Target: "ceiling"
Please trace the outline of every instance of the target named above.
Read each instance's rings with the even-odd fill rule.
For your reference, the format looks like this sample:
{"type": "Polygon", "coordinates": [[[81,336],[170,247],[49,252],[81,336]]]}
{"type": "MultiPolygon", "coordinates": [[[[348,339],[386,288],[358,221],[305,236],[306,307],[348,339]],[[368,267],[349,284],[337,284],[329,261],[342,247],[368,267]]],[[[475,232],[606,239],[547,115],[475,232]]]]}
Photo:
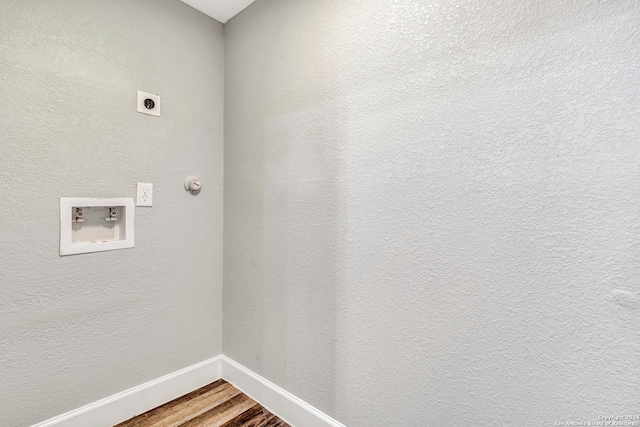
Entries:
{"type": "Polygon", "coordinates": [[[243,10],[256,0],[180,0],[185,3],[213,18],[223,23],[225,23],[234,16],[243,10]]]}

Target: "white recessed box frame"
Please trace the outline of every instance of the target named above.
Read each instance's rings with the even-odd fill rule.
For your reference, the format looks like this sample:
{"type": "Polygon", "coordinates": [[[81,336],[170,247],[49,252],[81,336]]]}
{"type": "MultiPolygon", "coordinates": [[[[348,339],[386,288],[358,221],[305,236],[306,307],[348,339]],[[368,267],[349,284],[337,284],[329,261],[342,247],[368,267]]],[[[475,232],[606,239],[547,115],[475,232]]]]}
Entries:
{"type": "Polygon", "coordinates": [[[103,251],[122,249],[134,247],[134,224],[135,210],[133,198],[60,198],[60,255],[62,256],[103,251]],[[123,220],[125,238],[121,240],[73,244],[72,239],[72,233],[73,223],[71,210],[76,207],[124,207],[124,211],[119,213],[123,216],[123,220]]]}

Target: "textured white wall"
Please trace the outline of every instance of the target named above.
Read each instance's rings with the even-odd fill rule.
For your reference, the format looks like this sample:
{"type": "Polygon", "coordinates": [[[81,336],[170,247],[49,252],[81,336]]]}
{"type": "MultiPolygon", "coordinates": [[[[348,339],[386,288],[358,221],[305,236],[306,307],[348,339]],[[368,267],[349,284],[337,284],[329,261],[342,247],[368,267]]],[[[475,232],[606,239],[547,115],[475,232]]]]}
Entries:
{"type": "Polygon", "coordinates": [[[598,416],[640,412],[640,2],[633,0],[418,1],[414,0],[259,0],[225,26],[225,170],[224,353],[350,426],[544,426],[559,421],[597,421],[598,416]]]}
{"type": "Polygon", "coordinates": [[[176,0],[54,0],[4,0],[0,2],[0,294],[0,424],[4,427],[26,426],[209,358],[221,352],[222,230],[223,26],[176,0]],[[132,249],[59,258],[58,197],[135,197],[135,182],[154,182],[154,208],[138,208],[135,221],[136,247],[132,249]],[[162,118],[135,113],[137,89],[162,95],[162,118]],[[191,173],[202,177],[205,189],[195,198],[182,188],[184,178],[191,173]]]}

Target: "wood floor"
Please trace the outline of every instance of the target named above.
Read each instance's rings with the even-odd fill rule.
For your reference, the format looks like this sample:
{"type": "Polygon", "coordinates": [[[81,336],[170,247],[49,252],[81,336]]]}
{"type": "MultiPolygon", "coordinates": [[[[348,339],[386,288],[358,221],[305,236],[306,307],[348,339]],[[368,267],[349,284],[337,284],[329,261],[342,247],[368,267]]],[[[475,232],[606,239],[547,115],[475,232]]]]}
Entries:
{"type": "Polygon", "coordinates": [[[213,383],[152,410],[119,424],[115,427],[237,427],[289,427],[288,425],[227,382],[223,380],[219,380],[213,383]]]}

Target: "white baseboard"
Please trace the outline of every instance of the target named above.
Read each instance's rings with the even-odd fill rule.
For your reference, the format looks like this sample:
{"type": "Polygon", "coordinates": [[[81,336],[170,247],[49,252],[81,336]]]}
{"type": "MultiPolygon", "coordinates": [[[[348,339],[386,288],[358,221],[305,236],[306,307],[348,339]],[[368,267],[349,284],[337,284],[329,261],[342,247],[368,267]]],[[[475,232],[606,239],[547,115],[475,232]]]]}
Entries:
{"type": "Polygon", "coordinates": [[[346,427],[317,409],[233,360],[223,355],[221,358],[222,362],[222,377],[227,381],[255,400],[271,412],[293,427],[346,427]]]}
{"type": "Polygon", "coordinates": [[[340,423],[303,401],[245,367],[223,355],[221,355],[167,375],[37,424],[31,427],[110,427],[152,409],[222,378],[235,386],[293,427],[346,427],[340,423]]]}
{"type": "Polygon", "coordinates": [[[109,427],[145,412],[213,382],[221,378],[221,355],[191,366],[106,398],[37,424],[32,427],[109,427]]]}

